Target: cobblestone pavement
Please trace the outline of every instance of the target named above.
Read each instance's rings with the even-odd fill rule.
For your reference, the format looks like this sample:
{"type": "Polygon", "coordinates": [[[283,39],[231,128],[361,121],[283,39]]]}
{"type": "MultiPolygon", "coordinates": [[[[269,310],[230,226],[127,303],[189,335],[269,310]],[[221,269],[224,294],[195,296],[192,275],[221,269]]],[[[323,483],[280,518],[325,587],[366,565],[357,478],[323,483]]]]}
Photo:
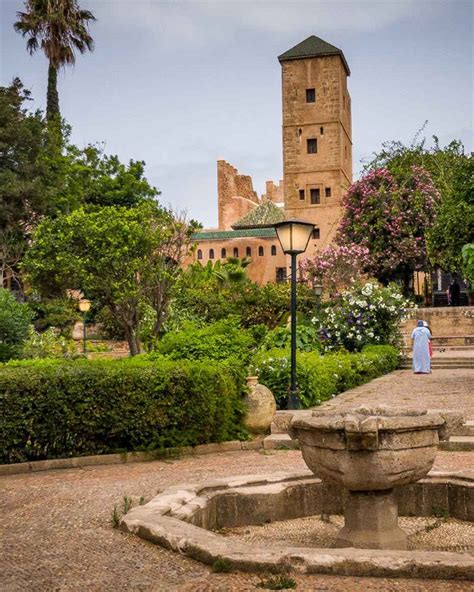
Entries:
{"type": "Polygon", "coordinates": [[[437,409],[450,409],[464,411],[467,419],[474,419],[474,369],[434,369],[430,375],[416,375],[410,370],[399,370],[374,380],[364,385],[347,391],[323,406],[327,407],[346,408],[364,404],[377,405],[381,404],[398,406],[437,409]]]}
{"type": "MultiPolygon", "coordinates": [[[[208,567],[130,535],[126,535],[112,528],[111,515],[114,504],[121,505],[124,495],[147,500],[168,486],[182,482],[200,481],[221,476],[258,473],[263,475],[285,470],[297,470],[306,468],[299,451],[274,451],[267,453],[250,451],[181,458],[174,460],[51,471],[0,478],[0,588],[1,592],[86,591],[106,592],[110,591],[203,592],[234,592],[256,591],[262,577],[254,574],[213,574],[208,567]]],[[[361,578],[326,576],[294,576],[299,590],[320,592],[439,591],[454,592],[472,590],[472,586],[465,582],[422,580],[361,578]]],[[[465,468],[472,460],[471,453],[441,453],[437,456],[436,469],[465,468]]]]}

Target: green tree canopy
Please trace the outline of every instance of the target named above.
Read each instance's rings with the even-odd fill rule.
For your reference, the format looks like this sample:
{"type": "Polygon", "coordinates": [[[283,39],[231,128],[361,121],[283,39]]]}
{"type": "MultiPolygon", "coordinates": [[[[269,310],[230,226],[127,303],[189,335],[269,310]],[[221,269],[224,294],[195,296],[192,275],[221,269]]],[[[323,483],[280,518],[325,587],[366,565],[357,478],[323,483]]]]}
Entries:
{"type": "Polygon", "coordinates": [[[185,255],[192,229],[182,220],[176,220],[171,212],[152,202],[145,202],[134,208],[116,207],[111,206],[89,209],[79,208],[69,215],[45,220],[40,224],[33,238],[33,243],[23,262],[31,283],[44,296],[63,294],[66,289],[78,289],[94,300],[108,307],[124,330],[132,355],[139,353],[140,349],[137,332],[143,317],[145,305],[152,307],[156,315],[155,330],[158,334],[166,315],[170,291],[175,278],[180,272],[180,263],[185,255]]]}

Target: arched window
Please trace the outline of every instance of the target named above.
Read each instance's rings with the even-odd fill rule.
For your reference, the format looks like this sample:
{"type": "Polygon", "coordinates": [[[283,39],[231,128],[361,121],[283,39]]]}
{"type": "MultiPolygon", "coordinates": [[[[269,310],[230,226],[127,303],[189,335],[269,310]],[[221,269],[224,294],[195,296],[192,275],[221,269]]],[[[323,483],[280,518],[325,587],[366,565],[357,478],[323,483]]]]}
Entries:
{"type": "Polygon", "coordinates": [[[260,256],[264,256],[264,250],[263,246],[259,246],[258,251],[258,255],[260,256]]]}
{"type": "Polygon", "coordinates": [[[214,259],[214,251],[215,250],[211,249],[209,251],[209,259],[214,259]]]}
{"type": "Polygon", "coordinates": [[[251,247],[246,247],[246,255],[247,257],[251,257],[252,254],[251,247]]]}
{"type": "Polygon", "coordinates": [[[235,257],[239,257],[239,250],[236,246],[233,250],[233,256],[235,257]]]}
{"type": "Polygon", "coordinates": [[[225,258],[227,257],[226,253],[226,249],[224,248],[222,248],[221,251],[221,258],[225,258]]]}
{"type": "Polygon", "coordinates": [[[198,260],[202,260],[203,256],[202,251],[201,249],[198,249],[197,254],[197,258],[198,260]]]}
{"type": "Polygon", "coordinates": [[[273,245],[271,247],[271,254],[272,256],[276,256],[277,252],[276,247],[277,246],[273,245]]]}

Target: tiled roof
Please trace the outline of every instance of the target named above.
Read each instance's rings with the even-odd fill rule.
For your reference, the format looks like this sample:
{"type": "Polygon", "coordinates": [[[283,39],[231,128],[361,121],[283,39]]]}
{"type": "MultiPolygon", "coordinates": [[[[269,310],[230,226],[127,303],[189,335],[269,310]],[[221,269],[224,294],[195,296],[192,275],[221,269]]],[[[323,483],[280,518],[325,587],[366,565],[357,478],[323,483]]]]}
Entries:
{"type": "Polygon", "coordinates": [[[343,53],[340,49],[313,35],[295,46],[279,56],[278,58],[280,62],[291,60],[334,55],[340,55],[346,70],[348,77],[350,74],[350,70],[343,53]]]}
{"type": "Polygon", "coordinates": [[[276,234],[274,228],[254,228],[252,229],[243,229],[227,231],[209,231],[196,233],[191,236],[192,240],[213,240],[228,239],[248,237],[267,238],[265,237],[276,238],[276,234]]]}
{"type": "Polygon", "coordinates": [[[276,223],[284,220],[284,211],[269,200],[265,200],[263,203],[254,208],[234,224],[233,223],[232,228],[236,229],[254,228],[264,226],[270,226],[276,223]]]}

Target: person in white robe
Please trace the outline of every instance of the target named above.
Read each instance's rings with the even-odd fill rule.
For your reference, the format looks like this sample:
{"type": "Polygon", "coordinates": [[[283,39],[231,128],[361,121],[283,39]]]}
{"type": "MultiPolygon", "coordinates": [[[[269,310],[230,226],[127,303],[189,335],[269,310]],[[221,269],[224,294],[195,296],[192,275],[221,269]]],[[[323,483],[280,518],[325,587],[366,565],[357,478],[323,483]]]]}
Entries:
{"type": "Polygon", "coordinates": [[[419,374],[426,374],[431,373],[431,364],[429,347],[431,336],[429,329],[424,326],[424,321],[420,320],[417,322],[417,326],[413,331],[411,337],[413,344],[413,372],[419,374]]]}

